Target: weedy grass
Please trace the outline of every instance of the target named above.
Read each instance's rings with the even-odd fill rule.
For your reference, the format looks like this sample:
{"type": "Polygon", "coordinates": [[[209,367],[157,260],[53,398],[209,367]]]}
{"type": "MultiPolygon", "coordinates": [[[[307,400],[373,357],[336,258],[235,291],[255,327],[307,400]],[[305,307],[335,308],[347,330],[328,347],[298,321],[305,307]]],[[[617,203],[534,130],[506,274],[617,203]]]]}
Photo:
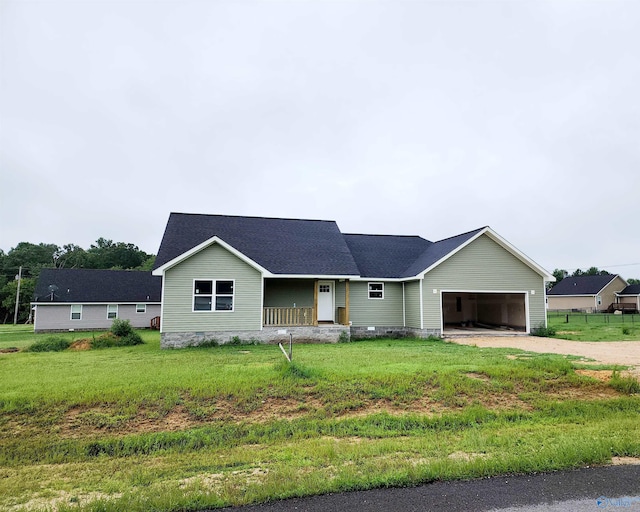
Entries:
{"type": "MultiPolygon", "coordinates": [[[[440,340],[376,340],[327,345],[294,345],[292,363],[285,361],[277,345],[211,345],[195,350],[160,350],[158,332],[138,331],[145,344],[82,352],[27,352],[0,354],[0,509],[14,510],[105,511],[193,510],[267,501],[296,496],[503,474],[552,470],[605,463],[613,456],[640,456],[640,399],[632,384],[619,375],[608,384],[576,374],[574,358],[528,353],[513,349],[487,349],[453,344],[440,340]]],[[[0,333],[0,343],[22,344],[20,335],[0,333]]],[[[27,345],[44,338],[25,333],[27,345]]]]}
{"type": "Polygon", "coordinates": [[[575,313],[550,313],[547,318],[550,331],[555,331],[555,334],[549,334],[550,337],[579,341],[640,341],[640,315],[625,314],[621,315],[597,313],[593,314],[575,313]]]}

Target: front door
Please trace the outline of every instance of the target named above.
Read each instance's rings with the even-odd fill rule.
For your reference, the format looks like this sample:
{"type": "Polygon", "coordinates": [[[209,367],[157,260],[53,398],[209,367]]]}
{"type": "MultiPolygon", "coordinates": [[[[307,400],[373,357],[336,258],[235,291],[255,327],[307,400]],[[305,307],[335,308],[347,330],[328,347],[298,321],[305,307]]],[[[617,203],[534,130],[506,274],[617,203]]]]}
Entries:
{"type": "Polygon", "coordinates": [[[318,322],[327,321],[334,322],[334,292],[333,288],[334,284],[332,281],[318,281],[318,322]]]}

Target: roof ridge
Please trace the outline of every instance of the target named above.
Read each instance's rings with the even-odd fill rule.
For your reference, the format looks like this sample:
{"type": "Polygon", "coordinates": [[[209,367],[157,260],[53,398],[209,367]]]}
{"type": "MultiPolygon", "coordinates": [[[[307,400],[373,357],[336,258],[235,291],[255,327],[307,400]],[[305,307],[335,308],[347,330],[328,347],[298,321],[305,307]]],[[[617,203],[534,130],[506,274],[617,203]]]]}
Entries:
{"type": "Polygon", "coordinates": [[[459,237],[467,235],[473,233],[479,232],[485,229],[489,228],[491,227],[487,225],[482,227],[475,229],[470,230],[463,233],[461,233],[436,241],[435,243],[443,242],[449,240],[459,237]]]}
{"type": "Polygon", "coordinates": [[[276,220],[294,221],[311,222],[324,222],[337,223],[337,221],[330,219],[308,219],[288,217],[279,217],[259,216],[247,215],[225,214],[209,214],[185,212],[170,212],[170,216],[175,215],[205,217],[234,218],[253,219],[276,220]]]}

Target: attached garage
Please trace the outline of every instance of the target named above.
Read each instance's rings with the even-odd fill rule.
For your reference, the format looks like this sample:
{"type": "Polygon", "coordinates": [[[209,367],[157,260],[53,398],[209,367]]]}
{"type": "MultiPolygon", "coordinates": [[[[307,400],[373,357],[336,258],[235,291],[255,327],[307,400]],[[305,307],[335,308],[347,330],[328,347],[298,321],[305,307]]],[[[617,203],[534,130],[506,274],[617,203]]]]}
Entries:
{"type": "Polygon", "coordinates": [[[529,317],[527,298],[527,292],[494,292],[442,291],[442,325],[444,331],[461,330],[470,331],[480,329],[485,329],[505,331],[528,332],[527,318],[529,317]]]}

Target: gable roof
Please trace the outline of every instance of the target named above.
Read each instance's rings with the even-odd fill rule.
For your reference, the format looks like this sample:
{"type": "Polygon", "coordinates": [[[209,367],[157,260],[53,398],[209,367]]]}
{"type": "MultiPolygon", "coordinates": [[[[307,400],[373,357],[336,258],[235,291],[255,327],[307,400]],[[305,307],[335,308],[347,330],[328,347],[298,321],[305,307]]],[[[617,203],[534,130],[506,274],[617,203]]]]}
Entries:
{"type": "Polygon", "coordinates": [[[382,278],[399,278],[404,276],[406,271],[433,243],[418,236],[369,235],[361,234],[345,234],[344,238],[357,264],[361,277],[382,278]]]}
{"type": "Polygon", "coordinates": [[[486,226],[481,228],[435,242],[416,236],[342,234],[334,221],[175,213],[171,212],[155,262],[154,275],[159,275],[212,244],[219,244],[267,276],[303,276],[387,279],[405,279],[419,277],[441,263],[481,235],[485,234],[550,282],[554,277],[486,226]]]}
{"type": "Polygon", "coordinates": [[[444,258],[450,255],[471,239],[487,228],[480,228],[475,230],[435,242],[424,251],[415,262],[406,269],[402,277],[408,277],[415,276],[421,273],[437,264],[444,258]]]}
{"type": "Polygon", "coordinates": [[[260,266],[273,274],[295,275],[358,276],[359,270],[337,224],[333,221],[215,215],[171,213],[165,231],[156,259],[154,270],[171,263],[195,248],[208,246],[207,242],[215,243],[214,238],[221,240],[260,266]]]}
{"type": "Polygon", "coordinates": [[[640,284],[636,284],[632,285],[629,285],[618,294],[620,295],[640,295],[640,284]]]}
{"type": "Polygon", "coordinates": [[[567,277],[563,279],[547,292],[548,295],[597,295],[606,286],[615,279],[619,275],[610,274],[606,275],[594,275],[567,277]]]}
{"type": "Polygon", "coordinates": [[[34,303],[144,303],[161,301],[161,277],[157,277],[146,271],[79,269],[52,269],[46,268],[41,270],[34,293],[34,303]]]}

